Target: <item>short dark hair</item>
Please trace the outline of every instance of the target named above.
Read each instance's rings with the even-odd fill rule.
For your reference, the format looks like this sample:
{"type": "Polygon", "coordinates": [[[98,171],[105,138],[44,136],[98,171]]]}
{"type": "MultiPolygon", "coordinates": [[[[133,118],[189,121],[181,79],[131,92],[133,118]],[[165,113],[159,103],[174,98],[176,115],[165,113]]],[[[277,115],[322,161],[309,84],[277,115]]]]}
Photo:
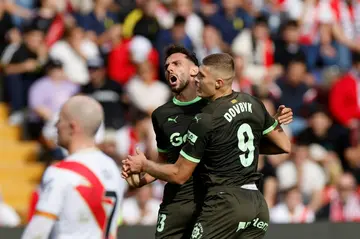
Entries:
{"type": "Polygon", "coordinates": [[[268,19],[265,15],[261,15],[257,17],[256,16],[255,22],[254,26],[255,24],[255,26],[260,25],[269,27],[268,26],[268,19]]]}
{"type": "Polygon", "coordinates": [[[353,64],[355,64],[360,63],[360,53],[358,52],[353,51],[352,54],[352,60],[353,64]]]}
{"type": "Polygon", "coordinates": [[[234,74],[235,70],[235,64],[233,59],[232,56],[226,53],[216,53],[218,54],[213,54],[209,55],[203,59],[203,64],[212,68],[217,72],[225,73],[234,74]]]}
{"type": "Polygon", "coordinates": [[[195,53],[190,51],[183,46],[181,45],[175,45],[175,44],[167,47],[165,51],[165,60],[172,55],[178,53],[184,54],[188,60],[189,60],[195,64],[197,66],[199,66],[199,62],[197,58],[195,53]]]}
{"type": "Polygon", "coordinates": [[[185,17],[181,15],[177,15],[174,20],[174,26],[183,25],[185,25],[186,21],[185,17]]]}
{"type": "Polygon", "coordinates": [[[149,115],[145,112],[132,105],[130,111],[129,109],[128,116],[129,120],[133,126],[137,124],[139,122],[149,117],[149,115]]]}

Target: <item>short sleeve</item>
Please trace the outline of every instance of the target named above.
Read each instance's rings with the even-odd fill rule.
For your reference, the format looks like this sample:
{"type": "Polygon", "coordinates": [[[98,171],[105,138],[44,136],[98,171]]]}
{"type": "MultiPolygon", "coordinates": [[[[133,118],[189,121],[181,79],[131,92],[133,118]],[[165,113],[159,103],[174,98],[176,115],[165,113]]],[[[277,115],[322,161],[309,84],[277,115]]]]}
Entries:
{"type": "Polygon", "coordinates": [[[263,135],[265,135],[269,133],[274,130],[277,126],[278,125],[278,121],[273,118],[268,112],[265,107],[263,103],[261,102],[262,107],[264,111],[265,123],[264,121],[263,131],[263,135]]]}
{"type": "Polygon", "coordinates": [[[67,183],[60,174],[60,171],[53,167],[49,167],[46,171],[43,178],[40,189],[39,198],[36,208],[36,210],[41,212],[48,213],[53,215],[58,216],[63,206],[64,201],[66,194],[66,190],[68,187],[67,183]]]}
{"type": "Polygon", "coordinates": [[[14,53],[9,62],[11,64],[16,64],[24,62],[26,60],[22,52],[22,48],[21,47],[17,49],[14,53]]]}
{"type": "Polygon", "coordinates": [[[212,116],[209,114],[203,114],[203,113],[195,116],[188,130],[187,135],[187,141],[180,153],[183,157],[190,161],[195,163],[199,163],[205,151],[206,146],[209,141],[211,132],[212,120],[212,116]]]}
{"type": "Polygon", "coordinates": [[[156,115],[158,111],[155,110],[152,114],[152,123],[154,131],[156,136],[156,140],[158,152],[162,153],[166,153],[170,147],[169,142],[164,134],[163,129],[162,131],[157,118],[156,115]]]}

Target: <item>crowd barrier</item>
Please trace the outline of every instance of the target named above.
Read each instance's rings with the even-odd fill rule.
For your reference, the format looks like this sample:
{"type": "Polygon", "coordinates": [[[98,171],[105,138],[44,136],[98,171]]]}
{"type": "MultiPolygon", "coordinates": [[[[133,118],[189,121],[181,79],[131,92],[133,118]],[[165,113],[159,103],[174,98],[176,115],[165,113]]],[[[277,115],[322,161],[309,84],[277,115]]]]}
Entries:
{"type": "MultiPolygon", "coordinates": [[[[265,239],[360,239],[360,223],[337,223],[339,224],[325,223],[302,224],[297,225],[293,224],[281,225],[269,225],[265,239]]],[[[120,227],[118,235],[118,239],[153,239],[154,235],[155,227],[135,226],[133,227],[120,227]]],[[[0,228],[0,239],[19,239],[21,236],[23,228],[0,228]]]]}

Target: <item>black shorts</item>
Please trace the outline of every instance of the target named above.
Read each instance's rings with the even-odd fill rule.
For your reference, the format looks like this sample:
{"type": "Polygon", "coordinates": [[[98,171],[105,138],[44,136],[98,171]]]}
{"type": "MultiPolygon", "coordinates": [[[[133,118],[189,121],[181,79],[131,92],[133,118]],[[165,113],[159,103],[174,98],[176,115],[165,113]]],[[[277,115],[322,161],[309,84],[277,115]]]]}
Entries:
{"type": "Polygon", "coordinates": [[[178,201],[165,204],[163,202],[160,206],[157,223],[155,237],[157,239],[189,239],[191,235],[196,219],[199,214],[198,205],[192,200],[178,200],[178,201]]]}
{"type": "Polygon", "coordinates": [[[228,188],[219,187],[211,189],[207,194],[200,214],[195,224],[192,234],[191,239],[260,239],[264,237],[269,224],[269,212],[267,204],[262,194],[257,190],[250,190],[237,187],[228,188]]]}

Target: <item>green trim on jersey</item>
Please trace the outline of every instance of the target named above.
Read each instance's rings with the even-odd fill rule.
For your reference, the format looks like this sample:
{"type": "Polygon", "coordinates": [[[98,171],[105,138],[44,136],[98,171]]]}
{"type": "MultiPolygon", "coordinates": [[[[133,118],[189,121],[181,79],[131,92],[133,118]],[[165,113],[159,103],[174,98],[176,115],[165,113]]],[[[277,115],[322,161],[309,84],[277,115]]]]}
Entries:
{"type": "Polygon", "coordinates": [[[278,125],[278,121],[276,119],[274,123],[274,124],[265,130],[263,131],[263,135],[265,135],[269,133],[274,130],[277,126],[278,125]]]}
{"type": "Polygon", "coordinates": [[[167,153],[168,151],[169,150],[165,150],[158,148],[157,147],[157,151],[161,153],[167,153]]]}
{"type": "Polygon", "coordinates": [[[190,105],[199,101],[203,98],[200,97],[197,97],[190,101],[184,102],[179,100],[174,97],[173,98],[173,103],[176,105],[181,106],[185,106],[190,105]]]}
{"type": "Polygon", "coordinates": [[[182,150],[180,151],[180,155],[184,157],[186,159],[194,163],[199,163],[200,161],[200,159],[197,159],[187,154],[182,150]]]}

